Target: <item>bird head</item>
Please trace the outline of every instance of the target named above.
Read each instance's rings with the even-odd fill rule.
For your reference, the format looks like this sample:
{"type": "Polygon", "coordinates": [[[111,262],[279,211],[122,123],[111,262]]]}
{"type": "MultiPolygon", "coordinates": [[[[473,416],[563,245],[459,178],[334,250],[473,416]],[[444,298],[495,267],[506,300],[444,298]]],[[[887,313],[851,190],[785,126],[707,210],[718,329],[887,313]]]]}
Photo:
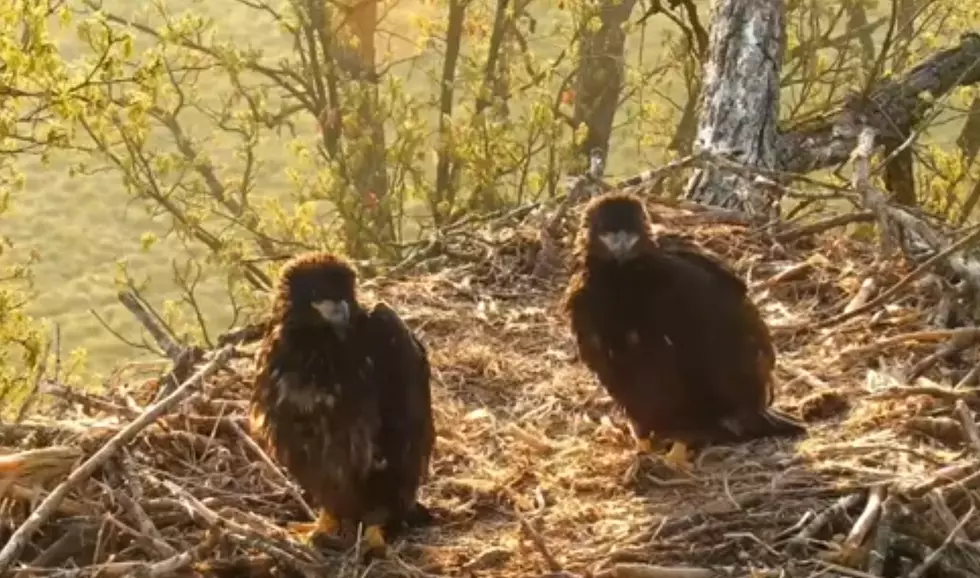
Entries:
{"type": "Polygon", "coordinates": [[[586,208],[583,218],[583,227],[586,233],[588,253],[592,255],[621,262],[627,261],[638,254],[640,248],[647,237],[650,224],[649,217],[643,205],[633,194],[610,193],[595,198],[586,208]]]}
{"type": "Polygon", "coordinates": [[[278,296],[279,300],[287,304],[291,322],[306,325],[314,325],[325,324],[333,329],[340,338],[344,337],[352,319],[352,315],[357,306],[355,294],[356,273],[350,265],[339,257],[324,252],[306,253],[295,258],[285,265],[280,276],[278,296]]]}

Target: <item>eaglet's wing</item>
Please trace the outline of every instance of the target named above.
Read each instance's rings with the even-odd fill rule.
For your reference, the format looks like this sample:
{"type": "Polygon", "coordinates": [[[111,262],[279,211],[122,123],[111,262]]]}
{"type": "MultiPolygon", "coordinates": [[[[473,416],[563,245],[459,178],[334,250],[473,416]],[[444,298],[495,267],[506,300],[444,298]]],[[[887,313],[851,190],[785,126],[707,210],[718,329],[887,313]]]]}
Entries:
{"type": "Polygon", "coordinates": [[[588,287],[576,286],[569,291],[566,308],[570,317],[571,327],[580,359],[584,365],[592,371],[600,373],[605,372],[608,359],[605,349],[599,337],[599,330],[594,317],[603,314],[595,309],[601,304],[590,298],[588,287]]]}
{"type": "Polygon", "coordinates": [[[725,263],[714,255],[708,252],[693,241],[680,235],[667,233],[658,235],[656,240],[658,248],[665,253],[684,260],[699,267],[727,286],[741,296],[747,295],[748,290],[743,280],[725,263]]]}
{"type": "Polygon", "coordinates": [[[369,321],[371,340],[369,347],[375,364],[379,386],[381,427],[380,442],[385,451],[389,467],[409,485],[420,483],[427,477],[430,457],[435,438],[430,385],[431,371],[426,349],[394,310],[385,303],[378,303],[370,313],[369,321]]]}
{"type": "MultiPolygon", "coordinates": [[[[737,324],[740,332],[754,351],[748,354],[754,355],[760,382],[766,384],[765,396],[767,403],[771,403],[773,394],[771,381],[769,375],[774,367],[776,355],[770,332],[761,315],[749,296],[747,286],[740,276],[719,258],[705,250],[692,240],[673,234],[663,234],[658,237],[657,242],[660,249],[671,256],[682,259],[706,272],[725,287],[730,290],[742,300],[742,307],[737,313],[737,324]]],[[[738,390],[730,390],[725,392],[741,396],[738,390]]]]}

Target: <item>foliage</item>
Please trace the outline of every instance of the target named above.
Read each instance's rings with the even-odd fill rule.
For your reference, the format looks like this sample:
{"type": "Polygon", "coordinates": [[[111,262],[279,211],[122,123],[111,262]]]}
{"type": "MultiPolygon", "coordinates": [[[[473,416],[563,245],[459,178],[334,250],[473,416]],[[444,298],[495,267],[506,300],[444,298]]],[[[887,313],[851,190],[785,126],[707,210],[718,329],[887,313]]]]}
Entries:
{"type": "MultiPolygon", "coordinates": [[[[51,39],[46,19],[60,7],[26,1],[4,0],[0,5],[0,118],[0,214],[10,213],[12,196],[23,188],[24,179],[12,163],[16,155],[42,154],[51,147],[64,144],[64,135],[50,120],[53,110],[60,102],[70,98],[75,87],[51,39]]],[[[28,374],[37,367],[43,355],[44,339],[36,322],[24,313],[25,298],[24,291],[30,284],[30,262],[6,264],[0,271],[0,402],[22,393],[28,374]]],[[[10,241],[0,235],[0,258],[11,247],[10,241]]]]}
{"type": "MultiPolygon", "coordinates": [[[[15,29],[21,12],[31,12],[32,42],[22,58],[13,58],[16,34],[5,34],[5,86],[24,87],[26,101],[59,119],[30,124],[33,151],[45,154],[69,144],[77,153],[71,172],[80,180],[109,171],[154,218],[167,222],[166,230],[134,232],[132,244],[148,249],[164,241],[183,250],[170,256],[173,288],[162,310],[174,333],[209,345],[227,325],[240,324],[261,300],[281,258],[316,247],[340,250],[378,269],[401,262],[446,227],[474,215],[558,196],[562,174],[580,168],[591,104],[581,79],[618,58],[593,49],[613,0],[516,1],[420,0],[351,3],[310,0],[236,0],[139,3],[79,0],[71,10],[36,0],[5,1],[5,32],[15,29]],[[68,59],[53,48],[46,25],[59,21],[70,26],[81,52],[68,59]],[[218,308],[202,293],[228,295],[218,308]]],[[[784,127],[796,126],[825,114],[878,78],[895,75],[973,27],[980,16],[970,3],[937,1],[796,0],[788,2],[782,102],[784,127]],[[914,17],[913,25],[892,17],[893,5],[914,17]]],[[[703,5],[685,2],[642,19],[640,2],[625,25],[624,75],[608,162],[622,174],[691,152],[696,136],[697,100],[711,16],[703,5]]],[[[972,157],[947,146],[916,146],[918,187],[924,204],[954,214],[973,211],[962,205],[978,181],[972,157]]],[[[936,108],[947,116],[972,102],[972,92],[963,89],[936,108]]],[[[123,266],[118,280],[129,289],[144,289],[143,271],[123,266]]],[[[673,195],[683,177],[664,186],[673,195]]],[[[808,204],[819,206],[841,201],[823,198],[808,204]]]]}

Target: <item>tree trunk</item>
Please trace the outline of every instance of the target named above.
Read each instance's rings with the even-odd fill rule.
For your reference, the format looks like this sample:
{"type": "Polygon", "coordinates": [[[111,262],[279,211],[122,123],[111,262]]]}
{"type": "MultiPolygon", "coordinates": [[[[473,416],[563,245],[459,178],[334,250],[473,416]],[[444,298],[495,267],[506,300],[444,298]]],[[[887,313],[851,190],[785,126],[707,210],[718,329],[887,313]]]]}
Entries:
{"type": "Polygon", "coordinates": [[[855,33],[860,44],[862,56],[865,62],[874,62],[876,53],[874,40],[872,35],[873,29],[870,25],[867,16],[864,4],[861,0],[849,0],[846,6],[848,17],[847,29],[848,33],[855,33]]]}
{"type": "Polygon", "coordinates": [[[613,123],[621,92],[624,72],[624,52],[626,36],[623,30],[623,25],[630,15],[637,0],[599,0],[593,14],[584,15],[579,45],[579,59],[577,71],[574,110],[574,124],[579,127],[583,122],[587,128],[587,135],[577,146],[577,160],[581,160],[583,171],[588,165],[590,154],[595,148],[602,151],[602,160],[606,160],[613,123]],[[592,15],[600,17],[601,25],[597,30],[591,30],[588,24],[592,15]]]}
{"type": "MultiPolygon", "coordinates": [[[[699,126],[695,149],[710,154],[725,155],[747,166],[770,170],[776,167],[777,160],[780,75],[784,46],[784,16],[782,0],[718,0],[711,31],[708,60],[705,66],[699,126]]],[[[700,203],[762,216],[769,213],[771,204],[766,195],[744,177],[708,166],[695,172],[688,184],[686,194],[689,199],[700,203]]]]}
{"type": "Polygon", "coordinates": [[[386,142],[378,100],[375,39],[378,17],[378,0],[346,0],[337,5],[342,6],[337,15],[343,21],[337,49],[342,56],[341,61],[356,84],[352,96],[355,103],[358,122],[345,136],[349,143],[356,145],[349,148],[346,160],[351,187],[360,197],[358,211],[363,217],[363,223],[348,223],[347,248],[353,258],[367,258],[362,241],[368,236],[379,247],[392,246],[396,239],[391,209],[387,201],[388,189],[386,158],[386,142]]]}
{"type": "Polygon", "coordinates": [[[896,11],[896,26],[893,47],[890,55],[893,66],[893,73],[899,73],[904,71],[909,55],[909,50],[911,43],[915,37],[915,31],[914,27],[915,21],[921,10],[922,0],[897,0],[893,6],[896,11]]]}

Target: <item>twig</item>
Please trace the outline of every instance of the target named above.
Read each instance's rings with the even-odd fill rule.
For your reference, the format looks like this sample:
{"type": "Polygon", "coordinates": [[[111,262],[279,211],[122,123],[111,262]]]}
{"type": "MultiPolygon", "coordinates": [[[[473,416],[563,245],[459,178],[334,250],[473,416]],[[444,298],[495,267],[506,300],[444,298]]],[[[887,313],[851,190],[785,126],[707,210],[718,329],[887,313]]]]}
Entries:
{"type": "Polygon", "coordinates": [[[59,398],[71,404],[79,404],[89,411],[96,410],[109,415],[114,415],[134,419],[140,414],[127,407],[111,402],[93,394],[78,392],[60,383],[43,380],[40,391],[45,394],[59,398]]]}
{"type": "Polygon", "coordinates": [[[959,522],[956,516],[950,509],[946,503],[941,492],[936,489],[928,493],[926,497],[933,509],[948,531],[954,535],[954,543],[962,549],[964,555],[969,561],[975,571],[980,570],[980,546],[971,541],[967,533],[964,528],[958,527],[959,522]]]}
{"type": "Polygon", "coordinates": [[[47,360],[52,347],[52,341],[50,340],[45,343],[45,347],[42,354],[39,358],[32,386],[22,403],[14,420],[14,423],[21,423],[26,416],[33,405],[40,388],[42,380],[46,372],[47,364],[47,360]]]}
{"type": "Polygon", "coordinates": [[[963,399],[957,399],[954,405],[954,409],[960,420],[967,437],[974,451],[980,457],[980,432],[969,408],[963,399]]]}
{"type": "MultiPolygon", "coordinates": [[[[71,516],[85,516],[93,514],[92,509],[70,498],[66,498],[57,506],[57,512],[71,516]]],[[[7,494],[3,497],[8,497],[26,502],[39,498],[36,488],[29,488],[16,482],[5,488],[7,494]]]]}
{"type": "Polygon", "coordinates": [[[283,543],[270,537],[260,535],[251,529],[213,511],[200,500],[173,482],[149,476],[150,481],[165,488],[174,495],[191,515],[204,522],[209,528],[226,529],[230,532],[229,537],[237,542],[256,547],[278,561],[295,569],[308,578],[315,578],[318,574],[309,560],[311,559],[316,563],[323,563],[322,557],[315,551],[308,548],[300,550],[288,543],[283,543]]]}
{"type": "Polygon", "coordinates": [[[881,506],[886,494],[886,490],[884,486],[878,485],[871,490],[865,508],[854,524],[850,532],[842,544],[842,550],[848,555],[859,551],[871,529],[873,528],[879,517],[881,506]]]}
{"type": "Polygon", "coordinates": [[[844,313],[849,313],[865,305],[873,292],[877,289],[877,284],[875,279],[872,275],[864,279],[859,289],[850,302],[844,307],[844,313]]]}
{"type": "Polygon", "coordinates": [[[957,538],[968,540],[969,538],[965,531],[961,528],[957,528],[959,521],[955,515],[949,508],[938,490],[933,490],[926,495],[926,499],[928,500],[940,519],[947,525],[947,530],[955,534],[957,538]]]}
{"type": "Polygon", "coordinates": [[[280,468],[254,440],[233,420],[226,418],[222,418],[223,422],[236,433],[236,434],[275,474],[285,485],[291,496],[298,502],[310,519],[317,519],[317,514],[303,498],[301,493],[297,488],[290,478],[283,473],[280,468]]]}
{"type": "Polygon", "coordinates": [[[138,418],[112,437],[108,442],[87,460],[51,493],[13,534],[0,552],[0,575],[7,571],[29,539],[56,510],[59,504],[74,487],[89,477],[105,462],[122,447],[127,444],[141,431],[169,411],[193,392],[202,382],[224,365],[232,351],[232,347],[225,347],[219,351],[209,363],[205,365],[168,397],[151,406],[138,418]]]}
{"type": "Polygon", "coordinates": [[[935,489],[945,488],[951,485],[958,485],[975,475],[980,471],[980,463],[975,461],[973,462],[950,465],[933,473],[931,478],[916,484],[908,488],[906,492],[911,498],[918,498],[922,496],[926,493],[935,489]]]}
{"type": "Polygon", "coordinates": [[[939,561],[945,550],[954,540],[959,532],[972,518],[976,511],[975,505],[971,505],[970,509],[963,517],[952,531],[948,535],[941,545],[929,554],[924,561],[908,575],[908,578],[922,578],[926,573],[935,563],[939,561]]]}
{"type": "Polygon", "coordinates": [[[168,558],[154,563],[139,572],[134,572],[135,576],[151,578],[170,576],[174,575],[177,571],[190,566],[193,562],[202,558],[217,546],[219,541],[217,533],[209,533],[204,541],[194,548],[184,552],[179,553],[175,553],[168,558]]]}
{"type": "Polygon", "coordinates": [[[245,326],[231,330],[218,336],[217,343],[219,347],[226,345],[241,345],[254,342],[262,338],[266,331],[268,323],[267,321],[259,321],[261,322],[251,323],[245,326]]]}
{"type": "Polygon", "coordinates": [[[850,224],[873,221],[874,217],[873,213],[869,211],[863,211],[833,216],[822,220],[783,231],[774,235],[774,239],[781,243],[789,243],[797,240],[801,238],[821,233],[837,227],[845,226],[850,224]]]}
{"type": "Polygon", "coordinates": [[[790,373],[794,375],[792,382],[801,381],[805,383],[815,391],[826,391],[830,387],[828,383],[823,380],[812,373],[805,369],[789,363],[781,359],[777,361],[778,366],[790,373]]]}
{"type": "Polygon", "coordinates": [[[892,532],[892,523],[895,505],[895,496],[889,495],[882,504],[879,520],[872,544],[869,554],[868,571],[874,576],[884,576],[885,565],[890,548],[892,532]]]}
{"type": "Polygon", "coordinates": [[[521,514],[515,511],[517,517],[523,531],[528,535],[535,547],[542,556],[551,572],[559,572],[563,570],[562,566],[553,556],[550,552],[544,539],[530,524],[521,514]]]}
{"type": "Polygon", "coordinates": [[[953,329],[937,329],[918,331],[892,336],[864,346],[847,349],[841,352],[841,357],[854,358],[874,354],[895,345],[903,345],[910,341],[923,342],[934,342],[946,339],[953,340],[960,343],[964,342],[975,342],[980,339],[980,327],[964,327],[953,329]]]}
{"type": "Polygon", "coordinates": [[[846,511],[860,502],[863,498],[862,492],[857,492],[841,497],[836,503],[819,514],[807,525],[789,542],[788,546],[793,547],[805,546],[816,534],[836,516],[846,511]]]}
{"type": "Polygon", "coordinates": [[[118,300],[130,311],[150,334],[163,351],[167,357],[176,362],[183,348],[166,328],[161,325],[157,317],[135,292],[128,290],[120,292],[117,296],[118,300]]]}
{"type": "MultiPolygon", "coordinates": [[[[673,567],[633,563],[620,563],[611,568],[595,574],[595,578],[716,578],[720,576],[734,576],[736,569],[729,567],[715,569],[691,567],[673,567]]],[[[765,578],[780,576],[778,571],[754,569],[751,575],[758,578],[765,578]]]]}
{"type": "Polygon", "coordinates": [[[178,552],[166,542],[155,524],[140,504],[143,496],[142,486],[138,478],[133,475],[131,457],[125,452],[124,467],[121,473],[133,494],[132,498],[125,492],[117,492],[116,497],[137,523],[138,528],[142,535],[148,538],[159,555],[166,557],[172,557],[178,552]]]}
{"type": "Polygon", "coordinates": [[[953,389],[958,389],[967,387],[974,383],[980,373],[980,363],[976,363],[954,386],[953,389]]]}
{"type": "Polygon", "coordinates": [[[808,260],[790,266],[754,286],[752,290],[759,290],[771,287],[796,276],[801,276],[808,272],[812,267],[812,263],[808,260]]]}
{"type": "Polygon", "coordinates": [[[906,378],[909,381],[913,381],[925,373],[929,369],[941,360],[946,359],[962,351],[980,341],[980,331],[972,332],[966,331],[966,332],[954,334],[948,342],[941,345],[931,354],[922,359],[918,362],[910,369],[906,378]]]}
{"type": "Polygon", "coordinates": [[[833,326],[861,314],[865,313],[886,302],[904,287],[923,275],[937,263],[955,252],[980,239],[980,227],[977,230],[946,247],[925,261],[893,285],[873,299],[865,304],[852,310],[807,326],[814,328],[823,328],[833,326]]]}

